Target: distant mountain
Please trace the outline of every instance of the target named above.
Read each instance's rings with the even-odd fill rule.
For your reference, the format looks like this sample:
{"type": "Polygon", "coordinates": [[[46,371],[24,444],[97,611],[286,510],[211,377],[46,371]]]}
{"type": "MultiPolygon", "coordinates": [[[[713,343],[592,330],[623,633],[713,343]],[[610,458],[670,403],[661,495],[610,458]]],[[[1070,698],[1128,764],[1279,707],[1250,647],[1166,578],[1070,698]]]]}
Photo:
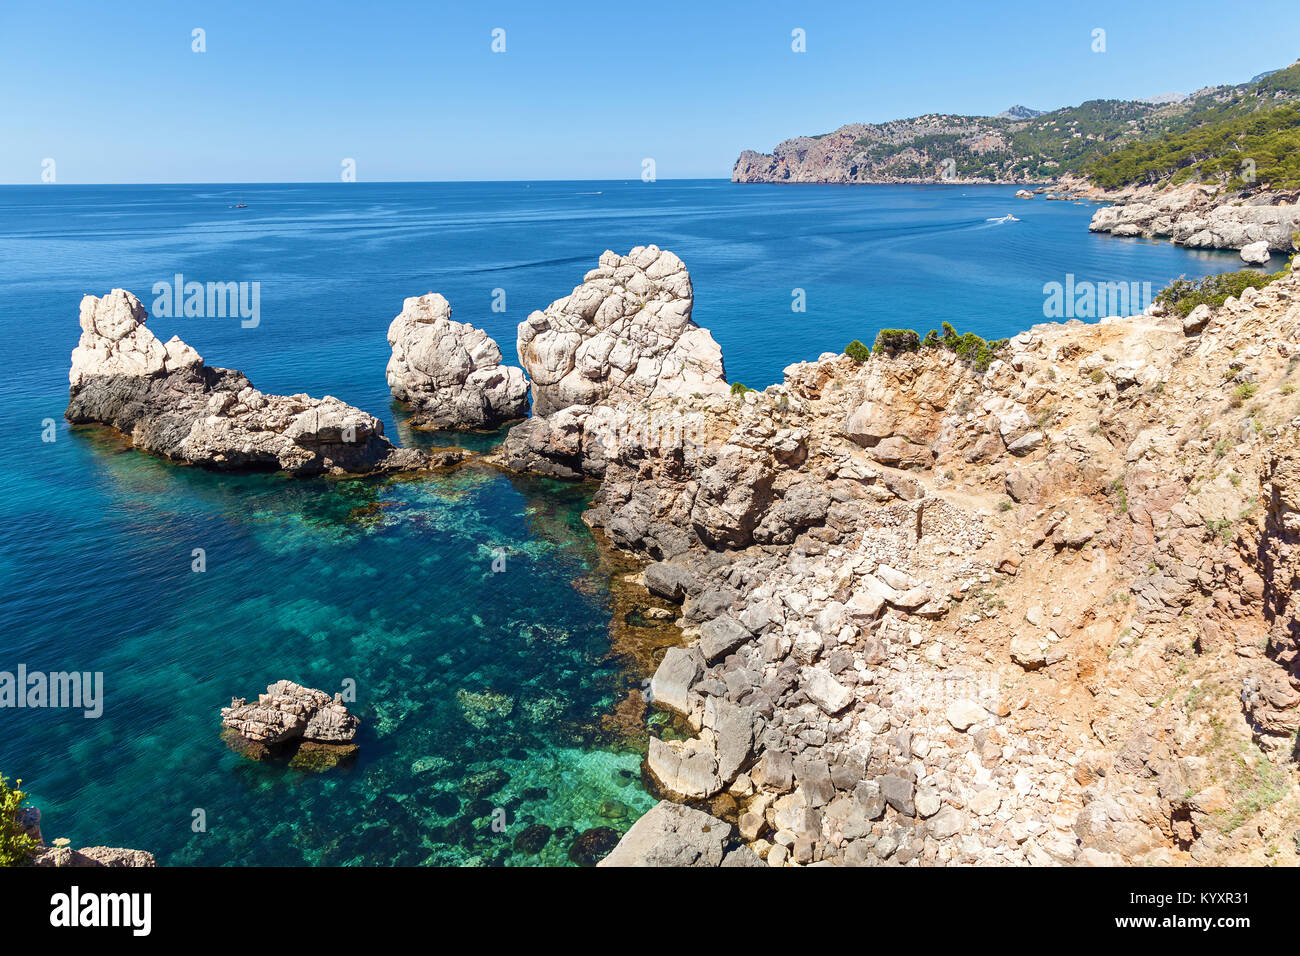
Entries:
{"type": "Polygon", "coordinates": [[[1158,105],[1181,102],[1189,98],[1187,94],[1176,92],[1169,92],[1139,99],[1137,102],[1158,105]]]}
{"type": "Polygon", "coordinates": [[[996,118],[936,113],[878,124],[851,124],[818,136],[800,136],[779,143],[772,152],[742,151],[733,168],[733,182],[818,183],[926,182],[1048,182],[1068,174],[1084,175],[1100,158],[1129,145],[1187,132],[1199,126],[1300,101],[1300,61],[1245,84],[1205,88],[1178,100],[1155,97],[1145,101],[1097,100],[1044,113],[1014,107],[996,118]],[[1021,109],[1032,116],[1011,115],[1021,109]]]}
{"type": "Polygon", "coordinates": [[[1017,104],[998,114],[996,118],[1003,119],[1030,119],[1042,115],[1046,111],[1036,110],[1017,104]]]}

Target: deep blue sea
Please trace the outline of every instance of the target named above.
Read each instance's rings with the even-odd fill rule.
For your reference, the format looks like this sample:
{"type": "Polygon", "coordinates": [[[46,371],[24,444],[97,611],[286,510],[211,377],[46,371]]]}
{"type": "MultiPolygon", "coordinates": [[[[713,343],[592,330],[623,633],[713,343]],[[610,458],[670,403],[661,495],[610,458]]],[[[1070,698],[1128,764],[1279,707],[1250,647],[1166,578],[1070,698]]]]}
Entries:
{"type": "MultiPolygon", "coordinates": [[[[645,657],[611,632],[613,567],[579,520],[591,487],[519,478],[478,466],[420,480],[311,480],[210,474],[136,453],[101,428],[70,429],[62,420],[81,295],[125,287],[150,307],[156,281],[259,281],[261,324],[245,329],[237,319],[149,319],[160,339],[179,334],[212,365],[241,369],[263,392],[332,394],[382,417],[395,441],[428,444],[447,437],[412,433],[386,391],[387,327],[405,297],[438,290],[452,302],[454,318],[487,328],[513,363],[516,323],[577,285],[601,253],[653,242],[682,256],[695,281],[695,317],[721,343],[730,379],[760,388],[780,379],[782,367],[891,327],[936,328],[943,320],[993,339],[1043,321],[1043,283],[1076,280],[1153,282],[1235,268],[1236,256],[1089,234],[1090,206],[1013,198],[1014,187],[740,186],[721,181],[0,187],[0,438],[5,466],[0,473],[0,670],[104,672],[104,715],[88,720],[77,711],[0,709],[0,774],[20,778],[44,813],[45,838],[149,849],[165,864],[564,864],[579,833],[604,826],[621,834],[653,801],[640,782],[642,736],[606,719],[647,674],[645,657]],[[284,677],[331,691],[355,681],[362,753],[354,765],[318,775],[238,758],[219,741],[219,707],[284,677]],[[192,549],[206,550],[206,571],[191,571],[192,549]],[[42,442],[43,420],[58,422],[56,441],[42,442]],[[491,571],[498,548],[507,554],[506,572],[491,571]],[[491,827],[495,810],[504,810],[505,833],[491,827]],[[988,222],[1012,212],[1021,222],[988,222]]],[[[478,435],[464,442],[483,449],[496,438],[478,435]]]]}

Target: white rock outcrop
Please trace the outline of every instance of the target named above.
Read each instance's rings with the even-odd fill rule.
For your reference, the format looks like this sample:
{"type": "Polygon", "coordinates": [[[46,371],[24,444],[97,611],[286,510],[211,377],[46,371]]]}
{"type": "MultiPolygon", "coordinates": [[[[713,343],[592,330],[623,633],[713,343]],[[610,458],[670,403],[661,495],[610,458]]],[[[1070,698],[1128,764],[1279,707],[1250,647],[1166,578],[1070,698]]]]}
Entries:
{"type": "Polygon", "coordinates": [[[114,289],[103,297],[84,295],[80,307],[80,324],[82,332],[78,345],[72,353],[69,380],[73,387],[79,386],[90,376],[127,375],[138,376],[160,374],[203,364],[198,352],[175,336],[163,343],[146,326],[147,312],[135,296],[124,289],[114,289]]]}
{"type": "Polygon", "coordinates": [[[413,405],[413,423],[422,427],[491,427],[527,414],[528,383],[520,368],[502,365],[502,353],[496,342],[481,329],[451,320],[452,309],[447,299],[436,292],[404,300],[402,312],[395,317],[387,332],[392,354],[387,366],[387,380],[394,397],[413,405]]]}
{"type": "Polygon", "coordinates": [[[238,371],[205,366],[199,353],[176,337],[163,344],[146,326],[147,313],[138,299],[127,290],[115,289],[104,297],[84,296],[80,308],[81,338],[71,357],[69,404],[64,416],[73,424],[106,424],[118,430],[138,447],[174,459],[217,469],[276,469],[302,475],[329,473],[387,471],[421,467],[430,463],[429,456],[417,450],[396,448],[383,434],[382,421],[330,395],[318,400],[305,394],[285,396],[262,394],[238,371]]]}
{"type": "Polygon", "coordinates": [[[728,391],[720,348],[709,332],[692,322],[693,293],[690,277],[680,257],[650,244],[633,248],[625,257],[608,250],[600,256],[599,263],[569,295],[532,314],[519,327],[517,343],[519,359],[532,382],[533,414],[543,417],[570,406],[589,406],[660,397],[720,394],[728,391]]]}

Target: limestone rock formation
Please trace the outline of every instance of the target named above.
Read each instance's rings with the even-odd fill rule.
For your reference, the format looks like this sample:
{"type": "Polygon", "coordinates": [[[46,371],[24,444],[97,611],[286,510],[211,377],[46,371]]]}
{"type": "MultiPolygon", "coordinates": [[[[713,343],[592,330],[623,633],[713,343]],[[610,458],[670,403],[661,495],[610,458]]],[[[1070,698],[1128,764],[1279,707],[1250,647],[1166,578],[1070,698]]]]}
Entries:
{"type": "Polygon", "coordinates": [[[1259,243],[1266,250],[1288,253],[1296,251],[1293,238],[1300,229],[1300,208],[1291,196],[1263,191],[1247,199],[1219,194],[1218,188],[1197,183],[1157,191],[1149,187],[1132,187],[1111,192],[1092,190],[1092,197],[1113,203],[1095,212],[1089,230],[1121,236],[1163,237],[1190,248],[1253,249],[1249,262],[1266,263],[1267,255],[1259,259],[1259,243]]]}
{"type": "MultiPolygon", "coordinates": [[[[667,801],[661,801],[637,821],[616,846],[597,866],[604,867],[713,867],[727,865],[748,865],[738,859],[728,864],[729,857],[745,852],[745,848],[727,849],[733,829],[731,825],[704,812],[667,801]]],[[[755,858],[754,864],[765,865],[755,858]]]]}
{"type": "Polygon", "coordinates": [[[358,748],[355,742],[359,720],[349,712],[338,694],[332,697],[324,692],[284,680],[270,684],[254,705],[242,698],[232,699],[230,707],[221,709],[223,734],[231,748],[252,759],[263,759],[269,756],[288,756],[291,765],[307,769],[326,769],[355,754],[358,748]]]}
{"type": "MultiPolygon", "coordinates": [[[[72,356],[69,404],[64,416],[74,424],[107,424],[129,438],[135,446],[174,459],[220,470],[279,469],[298,475],[401,470],[429,466],[431,458],[418,450],[396,448],[384,435],[380,420],[329,395],[320,400],[303,394],[283,396],[261,394],[240,372],[206,366],[196,351],[175,337],[163,344],[146,326],[147,312],[132,293],[117,288],[104,297],[84,296],[80,307],[81,339],[72,356]]],[[[454,456],[438,459],[447,464],[454,456]]]]}
{"type": "Polygon", "coordinates": [[[31,857],[31,865],[41,867],[156,867],[156,861],[153,855],[141,850],[95,846],[78,850],[65,846],[50,846],[45,843],[41,828],[42,813],[38,807],[24,807],[19,809],[17,819],[19,829],[36,841],[37,846],[31,857]]]}
{"type": "Polygon", "coordinates": [[[570,406],[612,405],[627,400],[718,394],[727,391],[721,350],[710,334],[692,321],[693,294],[690,278],[682,261],[675,255],[652,245],[633,248],[625,257],[607,250],[577,288],[542,311],[535,311],[518,327],[518,356],[532,383],[534,416],[545,417],[570,406]]]}
{"type": "Polygon", "coordinates": [[[32,865],[40,867],[113,868],[151,868],[157,866],[155,857],[148,852],[132,849],[104,847],[91,847],[75,850],[69,847],[44,847],[32,858],[32,865]]]}
{"type": "Polygon", "coordinates": [[[526,415],[528,384],[520,368],[502,365],[502,354],[496,342],[480,329],[451,320],[451,306],[441,294],[431,293],[406,299],[387,332],[392,354],[387,367],[387,380],[394,397],[413,406],[412,423],[420,427],[443,428],[489,428],[526,415]]]}
{"type": "Polygon", "coordinates": [[[634,406],[572,406],[520,427],[523,467],[602,478],[586,520],[622,549],[653,560],[640,577],[651,594],[681,604],[682,646],[668,649],[649,684],[650,704],[673,712],[677,734],[649,740],[645,770],[665,798],[706,808],[768,865],[905,864],[1157,865],[1297,860],[1293,795],[1300,782],[1293,744],[1300,722],[1300,403],[1300,275],[1287,273],[1227,301],[1182,313],[1164,305],[1095,323],[1039,324],[1013,337],[982,372],[937,346],[855,360],[831,354],[787,367],[784,381],[763,391],[685,401],[653,396],[634,406]]]}

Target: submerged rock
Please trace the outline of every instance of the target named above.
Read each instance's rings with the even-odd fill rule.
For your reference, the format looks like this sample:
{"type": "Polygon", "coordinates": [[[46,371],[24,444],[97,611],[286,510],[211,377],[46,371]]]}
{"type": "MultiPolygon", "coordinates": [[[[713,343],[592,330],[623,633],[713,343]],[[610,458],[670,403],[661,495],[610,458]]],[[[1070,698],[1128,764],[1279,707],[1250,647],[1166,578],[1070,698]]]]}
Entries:
{"type": "Polygon", "coordinates": [[[502,353],[496,342],[481,329],[451,320],[451,306],[441,294],[433,293],[407,298],[387,333],[392,352],[387,368],[387,380],[394,397],[413,405],[412,423],[419,427],[448,428],[488,428],[526,415],[528,401],[528,384],[520,368],[502,365],[502,353]]]}
{"type": "Polygon", "coordinates": [[[584,831],[578,835],[571,845],[568,853],[570,860],[582,866],[596,866],[617,845],[619,838],[617,831],[610,827],[596,827],[584,831]]]}
{"type": "Polygon", "coordinates": [[[243,756],[256,760],[282,756],[290,757],[290,766],[306,770],[330,769],[358,751],[355,741],[359,720],[347,710],[339,694],[332,697],[324,692],[283,680],[270,685],[254,705],[242,698],[232,699],[230,707],[222,708],[223,737],[231,748],[243,756]]]}
{"type": "MultiPolygon", "coordinates": [[[[113,427],[140,448],[169,458],[219,470],[282,470],[296,475],[403,470],[429,466],[431,459],[421,451],[396,447],[383,435],[383,424],[376,418],[329,395],[320,400],[303,394],[284,396],[262,394],[238,371],[205,366],[198,353],[175,336],[164,344],[144,325],[148,314],[134,294],[116,288],[104,297],[84,296],[80,308],[81,339],[71,358],[69,405],[64,415],[72,424],[103,424],[113,427]]],[[[449,463],[459,456],[441,456],[437,463],[449,463]]]]}

